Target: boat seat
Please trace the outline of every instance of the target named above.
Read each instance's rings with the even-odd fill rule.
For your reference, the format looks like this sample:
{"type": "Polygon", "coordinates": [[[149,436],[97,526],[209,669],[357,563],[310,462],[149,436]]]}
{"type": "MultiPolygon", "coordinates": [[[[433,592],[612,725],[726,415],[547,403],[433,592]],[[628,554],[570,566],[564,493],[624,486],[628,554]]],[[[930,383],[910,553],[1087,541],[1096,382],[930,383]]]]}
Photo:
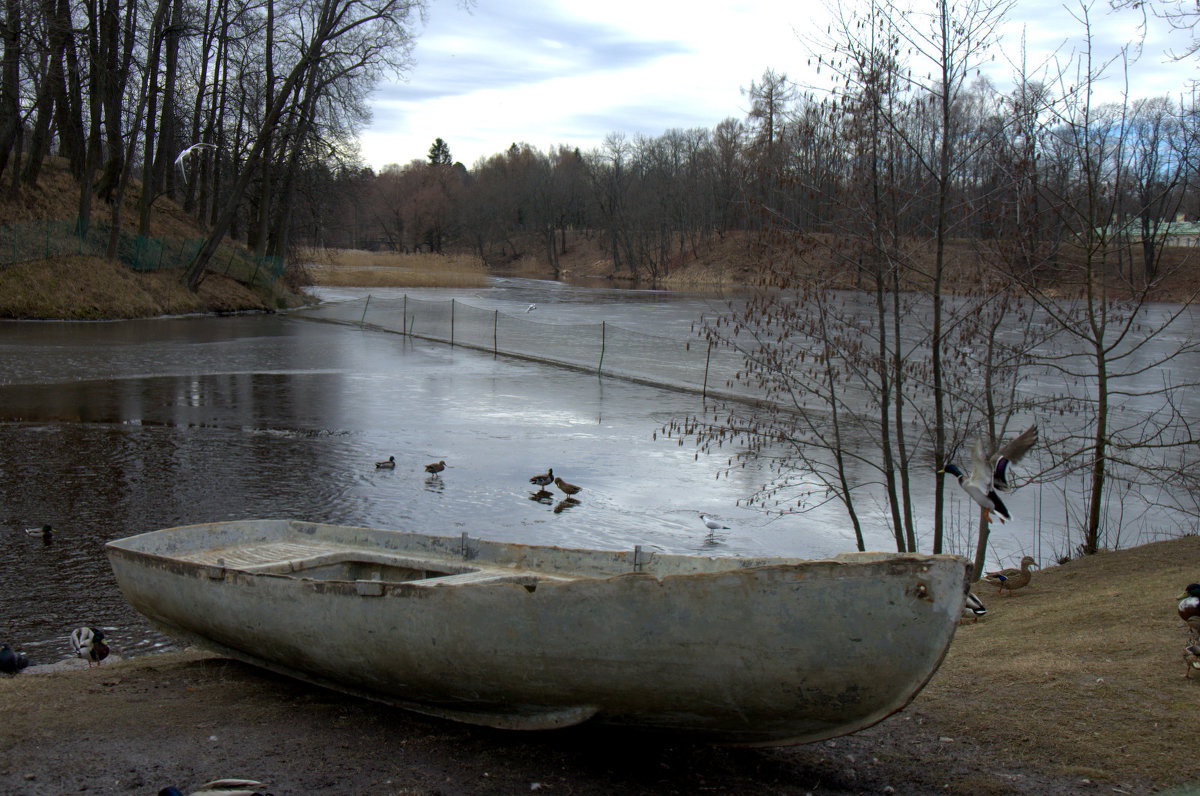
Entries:
{"type": "Polygon", "coordinates": [[[512,583],[525,586],[536,585],[543,576],[530,573],[507,572],[488,569],[482,569],[473,571],[409,582],[411,586],[432,587],[455,585],[472,585],[488,583],[512,583]]]}

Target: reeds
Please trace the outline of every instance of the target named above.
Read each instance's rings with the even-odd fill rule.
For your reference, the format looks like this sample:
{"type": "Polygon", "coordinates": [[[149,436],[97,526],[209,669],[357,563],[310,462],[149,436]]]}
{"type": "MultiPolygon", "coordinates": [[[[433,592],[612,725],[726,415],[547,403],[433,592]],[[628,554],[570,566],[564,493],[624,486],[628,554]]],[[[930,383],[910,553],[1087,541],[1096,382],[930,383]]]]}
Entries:
{"type": "Polygon", "coordinates": [[[360,250],[326,249],[309,252],[305,259],[311,263],[307,267],[315,284],[323,286],[366,287],[481,287],[487,284],[487,273],[481,259],[470,255],[410,254],[371,252],[360,250]]]}

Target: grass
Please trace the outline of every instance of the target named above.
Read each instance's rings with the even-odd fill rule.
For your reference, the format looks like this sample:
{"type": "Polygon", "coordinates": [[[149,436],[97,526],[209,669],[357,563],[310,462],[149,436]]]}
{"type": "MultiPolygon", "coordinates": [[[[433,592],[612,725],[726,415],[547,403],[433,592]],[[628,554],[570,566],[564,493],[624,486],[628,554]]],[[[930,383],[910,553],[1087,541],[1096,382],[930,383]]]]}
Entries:
{"type": "Polygon", "coordinates": [[[1186,678],[1182,649],[1188,634],[1176,613],[1176,595],[1200,577],[1200,537],[1191,536],[1078,559],[1034,574],[1031,584],[1011,597],[999,597],[982,583],[975,586],[989,613],[981,622],[961,626],[945,663],[915,703],[947,721],[949,731],[986,743],[989,749],[1008,756],[1119,782],[1139,780],[1161,786],[1200,780],[1193,752],[1195,708],[1200,702],[1200,677],[1186,678]]]}
{"type": "Polygon", "coordinates": [[[44,261],[24,263],[0,268],[0,318],[89,320],[146,317],[197,313],[279,309],[283,295],[263,288],[253,289],[220,274],[209,274],[194,294],[183,285],[178,269],[139,274],[122,265],[100,257],[73,256],[44,261]]]}
{"type": "Polygon", "coordinates": [[[307,267],[314,284],[321,286],[384,287],[484,287],[487,283],[487,271],[481,259],[471,255],[404,254],[355,250],[327,250],[309,251],[303,259],[310,263],[307,267]]]}

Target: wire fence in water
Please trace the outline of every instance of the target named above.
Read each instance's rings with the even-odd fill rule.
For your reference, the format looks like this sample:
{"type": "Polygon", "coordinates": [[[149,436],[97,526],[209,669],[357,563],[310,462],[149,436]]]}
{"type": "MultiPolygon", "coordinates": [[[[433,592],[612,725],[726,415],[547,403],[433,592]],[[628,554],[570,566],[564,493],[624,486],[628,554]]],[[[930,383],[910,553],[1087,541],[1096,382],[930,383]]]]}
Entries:
{"type": "Polygon", "coordinates": [[[433,301],[405,296],[393,299],[368,298],[341,302],[326,303],[299,311],[303,316],[326,321],[360,325],[487,352],[558,365],[660,387],[696,392],[706,397],[747,401],[759,400],[747,386],[736,383],[735,375],[744,364],[740,355],[728,348],[714,345],[701,338],[678,339],[631,330],[608,323],[555,324],[532,320],[524,315],[477,307],[454,299],[433,301]]]}

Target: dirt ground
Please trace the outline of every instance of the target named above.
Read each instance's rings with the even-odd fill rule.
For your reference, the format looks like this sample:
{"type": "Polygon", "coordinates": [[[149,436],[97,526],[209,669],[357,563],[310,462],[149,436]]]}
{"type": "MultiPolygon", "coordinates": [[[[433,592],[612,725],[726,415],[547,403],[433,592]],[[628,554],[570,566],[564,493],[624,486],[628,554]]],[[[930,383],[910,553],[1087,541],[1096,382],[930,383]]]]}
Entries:
{"type": "Polygon", "coordinates": [[[1200,793],[1200,768],[1195,751],[1200,678],[1183,679],[1185,630],[1175,613],[1175,595],[1200,577],[1200,537],[1184,537],[1047,568],[1012,598],[977,589],[989,608],[986,619],[962,625],[944,664],[911,706],[878,725],[853,736],[792,748],[744,749],[697,745],[681,739],[592,726],[535,734],[496,731],[442,721],[313,687],[197,651],[145,656],[88,669],[75,665],[32,668],[0,682],[0,793],[23,796],[75,793],[152,794],[170,783],[186,788],[219,777],[259,778],[275,794],[591,794],[760,793],[783,794],[1096,794],[1153,792],[1200,793]]]}

